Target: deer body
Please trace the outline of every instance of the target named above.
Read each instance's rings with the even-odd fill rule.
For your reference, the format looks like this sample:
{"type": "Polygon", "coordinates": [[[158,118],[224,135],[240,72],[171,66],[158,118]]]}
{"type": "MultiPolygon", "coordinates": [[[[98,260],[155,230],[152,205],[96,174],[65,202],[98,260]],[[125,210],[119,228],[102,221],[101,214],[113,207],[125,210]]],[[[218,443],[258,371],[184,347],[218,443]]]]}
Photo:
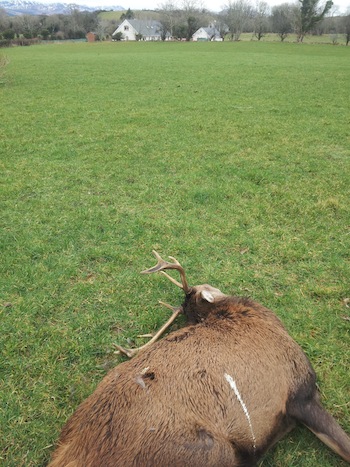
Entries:
{"type": "Polygon", "coordinates": [[[273,312],[248,299],[226,296],[217,289],[206,285],[189,288],[182,309],[188,318],[189,324],[142,351],[131,360],[120,364],[105,377],[93,394],[80,405],[64,428],[50,466],[69,467],[189,466],[194,467],[253,466],[268,449],[299,422],[303,423],[346,460],[350,463],[350,439],[333,418],[319,403],[314,372],[305,354],[290,336],[273,312]]]}

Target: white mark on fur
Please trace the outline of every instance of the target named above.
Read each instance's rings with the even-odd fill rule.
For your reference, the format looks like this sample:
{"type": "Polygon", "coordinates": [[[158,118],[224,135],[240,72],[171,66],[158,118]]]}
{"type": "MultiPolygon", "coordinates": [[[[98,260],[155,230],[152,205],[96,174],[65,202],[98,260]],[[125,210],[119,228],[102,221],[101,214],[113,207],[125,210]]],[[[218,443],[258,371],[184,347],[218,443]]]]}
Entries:
{"type": "Polygon", "coordinates": [[[147,387],[143,379],[143,377],[147,372],[149,369],[149,367],[143,368],[139,375],[135,378],[135,382],[139,385],[144,389],[147,389],[147,387]]]}
{"type": "Polygon", "coordinates": [[[246,406],[239,392],[236,384],[232,377],[229,374],[225,373],[225,378],[234,392],[242,408],[248,422],[251,433],[253,440],[253,447],[255,451],[256,449],[256,440],[251,421],[250,415],[246,406]]]}
{"type": "Polygon", "coordinates": [[[135,382],[140,386],[141,386],[142,389],[146,389],[147,388],[145,383],[143,379],[142,380],[142,376],[138,376],[135,378],[135,382]]]}

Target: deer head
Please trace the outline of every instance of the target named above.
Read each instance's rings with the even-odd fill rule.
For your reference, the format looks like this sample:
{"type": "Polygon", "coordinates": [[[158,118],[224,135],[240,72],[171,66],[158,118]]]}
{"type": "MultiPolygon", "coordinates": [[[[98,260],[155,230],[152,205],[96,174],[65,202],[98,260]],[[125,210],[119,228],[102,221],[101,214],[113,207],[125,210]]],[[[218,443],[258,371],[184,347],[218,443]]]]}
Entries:
{"type": "Polygon", "coordinates": [[[184,269],[178,261],[174,257],[170,256],[168,257],[174,262],[169,262],[162,259],[160,255],[154,250],[152,251],[158,262],[156,265],[148,269],[141,272],[143,274],[149,274],[157,272],[160,272],[164,275],[173,283],[179,287],[184,291],[186,298],[193,297],[196,301],[203,300],[209,303],[214,303],[215,299],[220,299],[226,296],[220,290],[207,284],[200,285],[192,287],[188,285],[184,269]],[[181,283],[176,280],[164,271],[170,269],[174,269],[180,271],[181,283]]]}

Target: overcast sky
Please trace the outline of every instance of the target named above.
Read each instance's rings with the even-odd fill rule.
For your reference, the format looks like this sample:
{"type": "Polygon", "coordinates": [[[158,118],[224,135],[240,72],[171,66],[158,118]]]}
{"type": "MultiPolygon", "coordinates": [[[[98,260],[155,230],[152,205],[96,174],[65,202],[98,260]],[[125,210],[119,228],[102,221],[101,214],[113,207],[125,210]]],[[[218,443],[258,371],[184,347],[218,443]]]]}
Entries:
{"type": "MultiPolygon", "coordinates": [[[[129,6],[132,10],[153,9],[159,8],[162,3],[168,3],[168,0],[74,0],[70,1],[64,0],[65,3],[69,3],[84,4],[90,6],[106,6],[119,5],[127,9],[129,6]]],[[[206,8],[212,11],[218,11],[222,10],[224,5],[228,3],[228,0],[199,0],[195,3],[201,4],[206,8]]],[[[347,11],[348,7],[350,8],[350,0],[333,0],[334,4],[339,7],[339,12],[343,13],[347,11]]],[[[287,2],[290,3],[294,0],[264,0],[271,6],[287,2]]],[[[45,2],[50,3],[58,0],[44,0],[45,2]]],[[[173,3],[181,5],[181,0],[176,2],[173,0],[173,3]]],[[[256,3],[256,0],[251,0],[252,4],[256,3]]],[[[320,4],[325,3],[325,0],[321,0],[320,4]]]]}
{"type": "MultiPolygon", "coordinates": [[[[148,9],[152,10],[160,8],[161,4],[169,3],[169,0],[36,0],[40,3],[55,3],[60,1],[63,3],[70,3],[98,7],[120,6],[126,9],[130,7],[133,10],[137,10],[148,9]]],[[[189,3],[195,3],[215,12],[221,11],[225,5],[229,3],[229,0],[190,0],[189,3]]],[[[350,0],[333,0],[335,6],[338,6],[338,13],[344,13],[350,9],[350,0]]],[[[271,6],[277,5],[283,3],[291,3],[295,0],[264,0],[271,6]]],[[[181,7],[182,0],[172,0],[172,3],[178,4],[181,7]]],[[[254,5],[258,0],[249,0],[254,5]]],[[[324,4],[326,0],[321,0],[319,4],[324,4]]]]}

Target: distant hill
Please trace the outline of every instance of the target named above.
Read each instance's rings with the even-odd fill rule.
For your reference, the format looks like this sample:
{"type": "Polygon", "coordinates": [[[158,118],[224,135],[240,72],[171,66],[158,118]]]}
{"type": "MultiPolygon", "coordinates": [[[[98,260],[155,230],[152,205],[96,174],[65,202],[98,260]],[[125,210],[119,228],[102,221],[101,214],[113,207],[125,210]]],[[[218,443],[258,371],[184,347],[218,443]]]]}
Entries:
{"type": "MultiPolygon", "coordinates": [[[[132,10],[135,15],[135,19],[144,20],[148,20],[150,19],[155,20],[159,20],[161,16],[159,12],[152,10],[132,10]]],[[[118,21],[125,10],[123,11],[119,10],[117,11],[104,11],[99,14],[99,18],[106,20],[116,20],[118,21]]]]}
{"type": "MultiPolygon", "coordinates": [[[[4,9],[8,15],[15,16],[24,14],[33,15],[41,15],[64,14],[70,11],[72,7],[72,3],[51,3],[45,4],[28,0],[0,0],[0,8],[4,9]]],[[[93,7],[81,5],[74,5],[81,11],[88,11],[90,12],[98,10],[104,10],[125,11],[124,7],[118,5],[105,7],[101,6],[97,6],[93,7]]]]}

